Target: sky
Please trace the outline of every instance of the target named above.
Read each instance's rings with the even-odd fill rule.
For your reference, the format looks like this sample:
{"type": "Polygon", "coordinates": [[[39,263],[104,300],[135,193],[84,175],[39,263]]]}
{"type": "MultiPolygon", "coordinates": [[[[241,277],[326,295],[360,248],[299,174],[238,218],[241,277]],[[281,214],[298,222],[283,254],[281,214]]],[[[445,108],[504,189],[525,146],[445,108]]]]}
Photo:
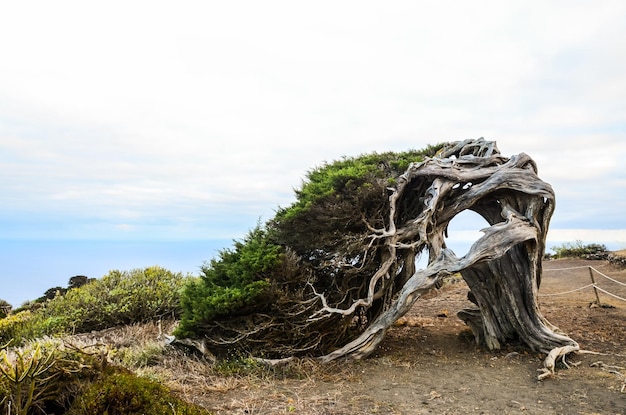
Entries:
{"type": "MultiPolygon", "coordinates": [[[[192,271],[221,247],[242,236],[259,221],[270,219],[278,207],[290,205],[308,170],[327,161],[365,153],[419,149],[435,143],[481,137],[495,141],[505,156],[527,152],[538,164],[540,177],[553,186],[558,201],[547,240],[601,242],[616,250],[626,246],[626,1],[393,1],[262,1],[123,1],[89,2],[0,2],[0,257],[2,261],[0,297],[19,303],[76,274],[92,273],[86,263],[122,258],[125,248],[146,242],[185,246],[195,241],[196,256],[186,257],[176,249],[135,256],[147,261],[170,255],[173,266],[192,271]],[[81,244],[115,242],[78,255],[59,247],[68,241],[81,244]],[[58,251],[34,249],[44,242],[58,251]]],[[[477,224],[471,218],[459,224],[458,238],[474,238],[477,224]]]]}

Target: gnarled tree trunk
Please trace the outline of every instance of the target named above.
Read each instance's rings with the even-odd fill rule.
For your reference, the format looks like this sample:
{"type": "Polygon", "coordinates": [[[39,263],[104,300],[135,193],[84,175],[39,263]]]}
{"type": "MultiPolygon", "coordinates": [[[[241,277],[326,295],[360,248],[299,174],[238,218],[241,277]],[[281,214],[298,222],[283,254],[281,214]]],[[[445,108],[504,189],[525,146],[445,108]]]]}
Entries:
{"type": "Polygon", "coordinates": [[[538,178],[536,165],[528,155],[521,154],[507,158],[500,154],[494,142],[478,139],[454,143],[434,157],[410,166],[394,188],[390,188],[389,213],[383,229],[372,229],[371,240],[383,240],[386,251],[380,266],[369,278],[368,294],[345,309],[329,307],[323,294],[315,293],[322,301],[323,307],[316,315],[333,314],[352,315],[357,308],[371,306],[374,300],[391,293],[384,308],[358,338],[321,358],[324,362],[340,358],[361,358],[371,354],[394,322],[412,308],[417,299],[448,275],[460,272],[470,288],[470,298],[478,307],[459,312],[459,316],[472,329],[477,341],[490,349],[498,349],[508,340],[515,338],[521,340],[533,350],[547,353],[546,367],[552,371],[557,356],[579,349],[577,343],[560,332],[542,316],[538,307],[537,294],[542,271],[541,264],[549,222],[555,206],[555,197],[551,186],[538,178]],[[490,225],[465,256],[458,258],[444,243],[449,222],[463,210],[472,210],[482,216],[490,225]],[[425,269],[415,270],[415,256],[423,251],[428,251],[429,261],[425,269]],[[404,261],[401,267],[396,264],[399,257],[404,261]]]}
{"type": "MultiPolygon", "coordinates": [[[[542,273],[541,265],[549,223],[555,204],[555,196],[551,186],[539,179],[534,161],[524,153],[509,158],[501,155],[495,143],[479,139],[448,144],[435,154],[435,147],[422,153],[373,155],[345,161],[314,172],[300,194],[304,202],[282,211],[270,224],[272,237],[262,242],[279,245],[283,252],[281,265],[262,273],[271,287],[235,312],[195,322],[207,345],[221,352],[236,348],[274,358],[282,358],[305,354],[318,356],[323,361],[345,358],[362,358],[372,353],[395,321],[409,311],[421,295],[437,285],[447,276],[460,273],[470,288],[470,298],[476,307],[459,312],[459,316],[472,329],[477,342],[491,349],[497,349],[511,339],[520,340],[536,351],[547,353],[545,376],[552,372],[556,358],[578,349],[578,344],[551,325],[540,313],[536,297],[542,273]],[[481,215],[489,225],[467,254],[459,258],[446,245],[447,229],[451,220],[466,209],[481,215]],[[417,270],[416,260],[421,254],[428,255],[428,266],[417,270]],[[413,163],[406,168],[408,159],[424,161],[413,163]]],[[[203,314],[199,311],[191,313],[192,320],[203,314]]]]}

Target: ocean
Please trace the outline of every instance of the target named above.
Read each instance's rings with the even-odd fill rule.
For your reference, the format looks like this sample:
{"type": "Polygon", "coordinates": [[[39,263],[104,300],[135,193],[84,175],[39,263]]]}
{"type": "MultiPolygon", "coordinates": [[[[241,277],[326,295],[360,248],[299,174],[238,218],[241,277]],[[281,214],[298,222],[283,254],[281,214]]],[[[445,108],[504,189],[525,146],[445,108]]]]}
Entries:
{"type": "MultiPolygon", "coordinates": [[[[36,299],[44,294],[47,289],[58,286],[66,287],[70,278],[77,275],[84,275],[91,278],[99,278],[105,275],[111,270],[128,270],[158,265],[171,271],[199,275],[199,266],[217,256],[219,250],[232,247],[233,241],[229,239],[221,240],[169,241],[82,241],[18,240],[0,240],[0,298],[16,307],[27,301],[36,299]]],[[[467,253],[474,240],[448,240],[449,247],[460,257],[467,253]]],[[[427,266],[427,255],[423,255],[417,266],[421,268],[427,266]]],[[[607,243],[608,250],[623,249],[623,247],[612,243],[607,243]]],[[[559,241],[547,242],[547,251],[552,247],[561,245],[559,241]]]]}
{"type": "Polygon", "coordinates": [[[91,278],[99,278],[107,274],[111,270],[128,270],[158,265],[174,272],[190,273],[198,276],[200,265],[216,256],[219,250],[233,246],[232,240],[164,241],[105,241],[65,240],[61,241],[41,240],[0,240],[0,298],[17,307],[25,302],[42,296],[47,289],[58,286],[66,287],[70,278],[77,275],[84,275],[91,278]]]}

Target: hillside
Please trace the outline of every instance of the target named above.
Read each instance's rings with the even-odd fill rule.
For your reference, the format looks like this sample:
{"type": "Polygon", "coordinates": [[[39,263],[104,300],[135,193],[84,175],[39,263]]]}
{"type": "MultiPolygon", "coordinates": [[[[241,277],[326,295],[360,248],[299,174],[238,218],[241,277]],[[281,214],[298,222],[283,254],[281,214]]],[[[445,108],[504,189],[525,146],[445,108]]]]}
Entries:
{"type": "MultiPolygon", "coordinates": [[[[607,262],[564,259],[544,262],[544,275],[540,296],[540,306],[547,319],[579,342],[582,348],[599,354],[578,354],[568,357],[569,371],[561,364],[555,377],[537,382],[537,372],[545,355],[529,352],[524,346],[512,344],[499,351],[489,352],[475,345],[472,335],[454,313],[466,304],[467,287],[462,281],[448,285],[418,301],[412,311],[395,325],[372,357],[360,362],[338,362],[322,365],[312,360],[296,360],[282,367],[267,368],[249,359],[217,363],[183,356],[179,351],[168,349],[156,340],[159,327],[155,324],[119,328],[80,338],[106,342],[121,350],[117,357],[139,374],[163,382],[183,398],[219,414],[402,414],[438,413],[443,414],[481,413],[486,414],[614,414],[626,411],[626,302],[601,294],[601,302],[613,308],[597,307],[593,302],[595,298],[591,289],[555,296],[546,296],[569,291],[589,284],[589,265],[619,282],[626,283],[626,271],[607,262]]],[[[599,286],[626,299],[626,287],[597,276],[599,286]]],[[[165,333],[173,328],[171,324],[164,326],[165,333]]]]}

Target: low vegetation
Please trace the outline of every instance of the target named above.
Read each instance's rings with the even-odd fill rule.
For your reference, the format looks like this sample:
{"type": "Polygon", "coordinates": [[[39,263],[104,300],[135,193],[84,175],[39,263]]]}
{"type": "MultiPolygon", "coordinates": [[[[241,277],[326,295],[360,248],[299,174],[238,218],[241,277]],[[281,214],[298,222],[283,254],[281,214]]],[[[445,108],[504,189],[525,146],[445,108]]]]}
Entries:
{"type": "Polygon", "coordinates": [[[109,364],[111,351],[103,345],[95,345],[78,347],[58,339],[45,338],[30,342],[21,348],[3,348],[0,352],[0,409],[2,413],[19,415],[61,413],[77,415],[88,414],[114,414],[195,415],[208,414],[209,412],[184,401],[176,396],[166,387],[155,381],[139,377],[126,369],[109,364]]]}
{"type": "Polygon", "coordinates": [[[136,324],[165,319],[173,320],[180,317],[180,290],[193,278],[156,266],[128,271],[112,271],[99,280],[74,280],[67,289],[55,289],[55,296],[48,295],[13,312],[0,319],[0,341],[3,345],[0,351],[0,413],[23,415],[43,413],[92,414],[205,414],[209,412],[185,402],[175,396],[164,386],[154,381],[138,377],[122,367],[126,364],[135,365],[148,362],[151,353],[162,354],[162,346],[152,351],[147,349],[138,351],[112,349],[96,340],[86,343],[68,339],[69,335],[122,326],[131,327],[136,324]]]}
{"type": "Polygon", "coordinates": [[[97,373],[97,359],[93,359],[90,354],[76,349],[63,347],[61,340],[47,339],[41,339],[30,343],[21,348],[10,348],[4,347],[0,352],[0,406],[6,414],[26,415],[36,413],[47,413],[59,405],[79,387],[80,381],[97,373]]]}
{"type": "MultiPolygon", "coordinates": [[[[415,256],[425,247],[405,243],[383,244],[385,233],[372,237],[376,230],[386,229],[386,212],[390,207],[390,193],[411,162],[418,162],[440,150],[442,146],[431,146],[422,151],[362,155],[327,164],[310,171],[293,205],[279,210],[273,219],[252,229],[244,238],[203,266],[199,277],[184,275],[156,266],[126,271],[113,270],[98,280],[76,275],[71,278],[67,287],[52,287],[42,297],[15,310],[0,300],[0,411],[21,415],[48,413],[76,415],[100,413],[117,414],[207,414],[205,410],[183,401],[157,380],[137,376],[136,372],[183,357],[155,340],[129,344],[129,334],[123,346],[110,342],[105,348],[98,339],[85,343],[78,334],[152,323],[161,332],[161,321],[178,322],[169,326],[166,334],[175,329],[176,337],[199,338],[221,359],[212,369],[216,373],[235,377],[243,373],[273,371],[249,356],[276,358],[326,353],[355,339],[392,304],[402,286],[413,273],[415,256]],[[372,299],[366,307],[352,306],[370,295],[372,299]],[[389,265],[386,275],[377,270],[381,263],[389,265]],[[368,277],[379,275],[379,279],[368,285],[368,277]],[[403,255],[395,248],[408,250],[403,255]]],[[[427,186],[416,180],[417,184],[398,205],[398,224],[413,223],[422,212],[427,186]]],[[[593,256],[606,253],[605,245],[576,242],[552,248],[556,258],[593,256]]],[[[279,370],[294,372],[290,376],[306,376],[306,370],[290,365],[279,370]]],[[[457,184],[452,190],[463,193],[468,189],[457,184]]]]}
{"type": "Polygon", "coordinates": [[[206,410],[188,403],[177,397],[165,386],[149,379],[138,377],[131,372],[120,368],[107,368],[98,379],[89,384],[75,400],[66,414],[71,415],[113,414],[136,415],[150,414],[155,415],[201,415],[210,414],[206,410]]]}
{"type": "Polygon", "coordinates": [[[7,300],[0,299],[0,319],[7,317],[7,316],[12,310],[12,308],[11,304],[6,301],[7,300]]]}
{"type": "Polygon", "coordinates": [[[607,247],[602,244],[593,243],[589,244],[585,244],[580,240],[576,240],[578,241],[565,243],[551,248],[555,253],[553,257],[557,259],[562,258],[574,258],[595,259],[605,258],[609,253],[607,247]]]}
{"type": "Polygon", "coordinates": [[[212,260],[201,267],[201,275],[199,279],[190,280],[183,290],[181,298],[181,306],[184,311],[181,322],[176,334],[183,337],[195,336],[202,331],[202,327],[221,317],[229,317],[235,314],[241,314],[241,310],[245,310],[256,306],[267,298],[271,285],[270,280],[272,271],[281,264],[281,247],[272,243],[267,236],[267,232],[258,225],[241,241],[235,241],[233,249],[225,249],[219,252],[218,258],[212,260]]]}
{"type": "Polygon", "coordinates": [[[221,251],[219,257],[202,267],[202,277],[190,283],[184,290],[181,303],[183,311],[177,337],[202,338],[216,355],[227,355],[234,352],[248,353],[269,358],[324,354],[356,337],[385,307],[391,296],[376,299],[373,306],[360,309],[361,315],[319,315],[322,304],[315,292],[325,293],[325,300],[334,307],[348,308],[359,298],[367,297],[368,287],[366,275],[374,275],[385,254],[382,243],[369,239],[371,232],[368,226],[383,227],[385,209],[389,203],[389,190],[412,163],[418,163],[436,154],[443,146],[437,145],[417,151],[374,153],[351,157],[324,164],[309,171],[300,189],[296,190],[296,200],[292,205],[279,209],[274,218],[264,224],[259,224],[242,241],[236,242],[233,249],[221,251]],[[364,255],[370,242],[371,252],[364,255]]]}
{"type": "Polygon", "coordinates": [[[0,343],[20,342],[41,337],[86,332],[122,325],[149,321],[161,318],[178,318],[181,312],[179,296],[182,288],[191,278],[156,266],[128,271],[111,270],[108,275],[57,295],[53,298],[28,309],[19,310],[0,321],[0,343]]]}

